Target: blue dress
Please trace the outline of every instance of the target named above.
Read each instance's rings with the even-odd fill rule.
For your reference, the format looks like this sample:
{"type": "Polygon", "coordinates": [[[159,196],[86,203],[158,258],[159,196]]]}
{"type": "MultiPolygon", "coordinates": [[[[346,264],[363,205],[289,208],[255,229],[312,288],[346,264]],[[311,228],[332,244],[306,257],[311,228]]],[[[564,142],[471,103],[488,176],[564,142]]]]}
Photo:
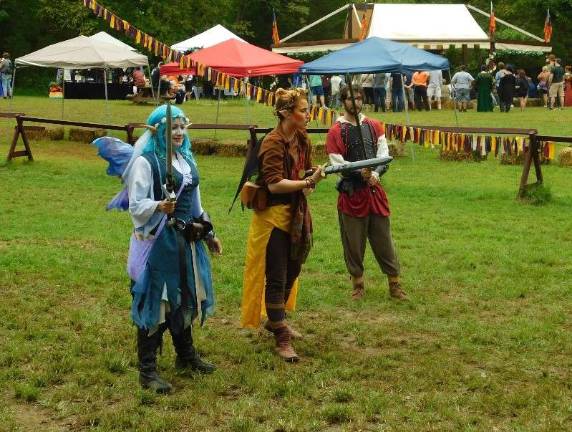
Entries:
{"type": "MultiPolygon", "coordinates": [[[[132,282],[132,318],[139,328],[151,330],[155,329],[163,322],[165,311],[182,319],[181,325],[186,329],[197,317],[201,323],[213,313],[214,301],[211,274],[211,268],[208,253],[202,241],[189,242],[183,238],[183,233],[166,223],[160,222],[150,232],[156,235],[147,260],[137,280],[132,282]],[[186,277],[181,277],[181,270],[184,266],[186,270],[186,277]],[[186,287],[180,285],[186,278],[186,287]],[[186,296],[188,304],[182,304],[186,296]],[[187,290],[185,296],[183,290],[187,290]]],[[[193,161],[184,159],[191,169],[190,174],[184,175],[174,168],[175,188],[179,193],[173,217],[188,223],[200,215],[193,215],[193,208],[201,208],[200,203],[192,202],[201,199],[195,190],[199,184],[199,174],[193,161]]],[[[150,165],[153,179],[153,199],[161,200],[163,196],[162,187],[165,182],[165,161],[151,152],[142,155],[150,165]]]]}

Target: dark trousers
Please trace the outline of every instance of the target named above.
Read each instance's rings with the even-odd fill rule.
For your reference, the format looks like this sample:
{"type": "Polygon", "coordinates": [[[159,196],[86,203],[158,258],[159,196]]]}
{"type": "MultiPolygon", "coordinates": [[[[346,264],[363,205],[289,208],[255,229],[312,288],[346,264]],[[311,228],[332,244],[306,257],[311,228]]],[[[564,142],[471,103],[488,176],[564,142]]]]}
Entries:
{"type": "Polygon", "coordinates": [[[371,215],[364,217],[353,217],[338,211],[341,236],[344,252],[344,258],[349,274],[355,277],[359,277],[363,275],[364,269],[363,261],[365,252],[366,242],[368,239],[375,257],[383,273],[389,276],[395,276],[399,275],[400,267],[391,234],[389,217],[377,215],[371,215]]]}
{"type": "Polygon", "coordinates": [[[393,89],[392,92],[392,100],[393,112],[399,112],[403,111],[404,107],[404,104],[403,91],[400,87],[399,89],[393,89]]]}
{"type": "Polygon", "coordinates": [[[510,111],[513,100],[512,95],[508,96],[509,97],[502,95],[500,97],[500,111],[503,112],[508,112],[510,111]]]}
{"type": "Polygon", "coordinates": [[[374,87],[374,97],[375,111],[377,112],[381,106],[382,111],[385,112],[386,110],[385,102],[386,96],[386,89],[383,87],[374,87]]]}
{"type": "Polygon", "coordinates": [[[268,319],[272,322],[277,323],[285,320],[285,305],[290,295],[293,283],[299,275],[301,270],[301,262],[299,261],[290,259],[290,235],[280,229],[274,228],[271,234],[266,251],[266,275],[265,302],[268,319]]]}
{"type": "Polygon", "coordinates": [[[366,97],[366,99],[364,102],[364,104],[373,104],[374,102],[374,96],[373,87],[363,87],[364,92],[366,97]]]}
{"type": "Polygon", "coordinates": [[[415,106],[417,110],[423,110],[421,109],[429,110],[429,103],[427,93],[427,87],[425,86],[415,86],[414,89],[414,96],[415,106]]]}

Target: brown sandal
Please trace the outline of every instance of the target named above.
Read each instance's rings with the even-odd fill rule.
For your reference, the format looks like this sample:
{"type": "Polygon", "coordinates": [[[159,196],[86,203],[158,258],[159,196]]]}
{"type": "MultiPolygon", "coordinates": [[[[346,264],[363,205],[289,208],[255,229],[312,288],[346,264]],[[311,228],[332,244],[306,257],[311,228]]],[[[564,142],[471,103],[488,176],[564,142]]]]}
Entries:
{"type": "Polygon", "coordinates": [[[355,300],[359,300],[363,298],[365,294],[365,286],[364,282],[363,277],[359,277],[359,278],[352,277],[353,290],[352,295],[352,299],[355,300]]]}
{"type": "Polygon", "coordinates": [[[396,281],[394,282],[389,282],[389,292],[391,297],[394,298],[401,300],[406,300],[407,298],[407,294],[403,291],[401,287],[400,282],[396,281]]]}

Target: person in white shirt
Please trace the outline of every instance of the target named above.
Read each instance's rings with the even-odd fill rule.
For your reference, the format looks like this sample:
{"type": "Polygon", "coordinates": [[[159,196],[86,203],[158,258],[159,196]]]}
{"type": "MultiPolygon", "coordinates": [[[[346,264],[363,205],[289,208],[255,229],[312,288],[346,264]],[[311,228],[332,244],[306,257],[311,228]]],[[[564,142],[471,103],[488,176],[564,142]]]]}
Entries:
{"type": "Polygon", "coordinates": [[[331,93],[330,104],[332,108],[338,108],[340,105],[339,95],[341,86],[344,81],[340,75],[333,75],[330,79],[330,85],[331,93]]]}
{"type": "Polygon", "coordinates": [[[434,70],[429,72],[429,82],[427,90],[427,94],[429,101],[429,105],[431,109],[432,103],[434,98],[437,103],[437,109],[441,111],[441,99],[442,95],[441,90],[443,83],[443,77],[442,70],[434,70]]]}

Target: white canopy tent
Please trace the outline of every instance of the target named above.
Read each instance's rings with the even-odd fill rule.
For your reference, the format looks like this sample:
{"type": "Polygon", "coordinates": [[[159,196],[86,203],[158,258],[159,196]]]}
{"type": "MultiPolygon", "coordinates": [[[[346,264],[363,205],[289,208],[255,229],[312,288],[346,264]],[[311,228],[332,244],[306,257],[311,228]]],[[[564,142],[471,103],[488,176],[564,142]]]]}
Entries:
{"type": "Polygon", "coordinates": [[[89,37],[92,39],[102,42],[105,42],[116,45],[125,49],[132,51],[136,51],[136,48],[132,47],[129,45],[118,39],[103,31],[100,32],[95,34],[89,37]]]}
{"type": "MultiPolygon", "coordinates": [[[[146,56],[120,46],[93,38],[84,36],[79,36],[68,40],[48,46],[32,53],[15,59],[13,82],[15,84],[15,76],[17,67],[28,66],[68,69],[103,69],[105,96],[106,102],[108,98],[107,75],[107,69],[146,66],[149,70],[149,64],[146,56]]],[[[65,79],[64,79],[63,92],[65,96],[65,79]]],[[[63,116],[63,97],[62,99],[62,118],[63,116]]]]}
{"type": "Polygon", "coordinates": [[[369,27],[368,37],[378,37],[395,41],[408,43],[419,48],[440,49],[444,46],[448,47],[452,45],[459,48],[463,45],[488,45],[489,37],[475,20],[464,4],[375,4],[369,27]]]}
{"type": "Polygon", "coordinates": [[[175,44],[171,46],[172,49],[183,52],[191,50],[206,48],[212,46],[230,39],[236,39],[245,42],[244,40],[218,23],[217,25],[199,34],[184,41],[175,44]]]}
{"type": "Polygon", "coordinates": [[[121,47],[117,45],[84,36],[78,36],[78,37],[48,46],[32,53],[15,59],[15,66],[31,66],[61,68],[82,69],[88,69],[101,68],[105,69],[114,68],[122,68],[144,66],[148,66],[148,60],[146,56],[121,47]]]}
{"type": "MultiPolygon", "coordinates": [[[[408,44],[421,49],[430,50],[445,50],[452,47],[459,48],[488,49],[491,42],[488,35],[474,18],[471,12],[489,17],[489,13],[468,4],[442,4],[370,3],[349,3],[282,39],[272,50],[282,54],[290,54],[335,51],[346,47],[358,41],[362,33],[362,18],[365,14],[367,28],[365,32],[366,37],[378,37],[408,44]],[[300,42],[289,42],[295,37],[335,15],[346,12],[346,21],[343,39],[300,42]]],[[[551,52],[551,47],[544,43],[544,39],[497,17],[497,23],[508,27],[527,37],[532,42],[496,41],[497,50],[514,50],[551,52]]]]}

